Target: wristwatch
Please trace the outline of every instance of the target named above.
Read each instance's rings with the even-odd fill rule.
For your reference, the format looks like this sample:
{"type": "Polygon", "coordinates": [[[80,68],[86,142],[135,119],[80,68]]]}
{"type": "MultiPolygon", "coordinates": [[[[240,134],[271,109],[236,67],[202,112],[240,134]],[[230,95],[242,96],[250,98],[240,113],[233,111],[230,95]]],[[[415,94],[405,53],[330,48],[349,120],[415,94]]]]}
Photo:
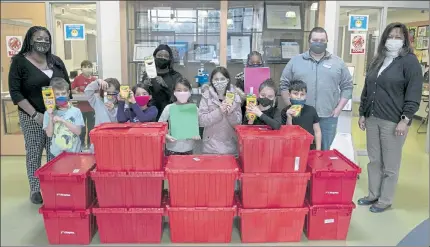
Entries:
{"type": "Polygon", "coordinates": [[[410,119],[405,115],[402,115],[401,118],[402,120],[408,123],[409,123],[410,119]]]}

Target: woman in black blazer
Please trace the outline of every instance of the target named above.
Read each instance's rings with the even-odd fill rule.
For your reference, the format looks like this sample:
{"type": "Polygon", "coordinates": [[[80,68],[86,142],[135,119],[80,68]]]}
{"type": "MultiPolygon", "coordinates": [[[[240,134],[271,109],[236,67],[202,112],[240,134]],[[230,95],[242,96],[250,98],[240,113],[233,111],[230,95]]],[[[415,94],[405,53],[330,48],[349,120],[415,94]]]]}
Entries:
{"type": "Polygon", "coordinates": [[[51,140],[46,135],[42,128],[43,118],[45,107],[41,91],[42,87],[49,86],[51,78],[58,77],[64,78],[70,84],[67,71],[62,60],[51,53],[52,38],[50,33],[45,27],[33,26],[28,30],[24,39],[22,48],[18,55],[13,57],[9,73],[9,90],[11,98],[14,104],[18,106],[19,119],[25,142],[27,174],[30,186],[30,199],[33,204],[42,204],[43,200],[40,191],[39,180],[34,176],[34,172],[41,166],[41,160],[44,147],[47,154],[47,160],[51,160],[49,148],[51,140]]]}

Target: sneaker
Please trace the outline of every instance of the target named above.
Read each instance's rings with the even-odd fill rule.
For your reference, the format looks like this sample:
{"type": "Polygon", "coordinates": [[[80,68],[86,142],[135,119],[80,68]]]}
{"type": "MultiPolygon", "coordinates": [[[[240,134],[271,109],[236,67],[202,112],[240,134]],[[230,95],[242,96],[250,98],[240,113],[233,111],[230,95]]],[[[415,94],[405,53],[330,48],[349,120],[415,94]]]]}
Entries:
{"type": "Polygon", "coordinates": [[[381,213],[391,208],[391,205],[387,205],[380,202],[378,202],[374,204],[369,208],[370,212],[375,213],[381,213]]]}
{"type": "Polygon", "coordinates": [[[379,200],[377,199],[372,200],[372,199],[368,197],[364,197],[360,199],[359,199],[357,203],[358,203],[358,205],[364,206],[368,206],[373,204],[377,202],[379,200]]]}
{"type": "Polygon", "coordinates": [[[33,204],[43,204],[43,200],[40,192],[32,192],[30,196],[30,199],[33,204]]]}

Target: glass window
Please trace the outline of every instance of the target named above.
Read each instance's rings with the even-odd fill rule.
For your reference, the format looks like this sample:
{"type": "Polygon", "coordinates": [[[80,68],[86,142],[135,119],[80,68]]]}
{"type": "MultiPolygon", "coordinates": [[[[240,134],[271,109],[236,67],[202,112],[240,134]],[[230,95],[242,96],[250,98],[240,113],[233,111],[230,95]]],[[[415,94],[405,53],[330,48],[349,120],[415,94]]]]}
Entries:
{"type": "Polygon", "coordinates": [[[257,51],[263,54],[263,58],[265,65],[271,69],[271,76],[278,84],[282,72],[286,64],[293,55],[301,53],[308,48],[307,38],[310,30],[317,25],[318,2],[298,1],[291,2],[273,1],[229,1],[228,18],[227,65],[232,77],[235,77],[238,73],[242,72],[247,59],[247,55],[252,51],[257,51]],[[292,47],[287,54],[287,46],[292,47]]]}
{"type": "Polygon", "coordinates": [[[96,3],[86,3],[66,4],[54,3],[51,5],[52,13],[52,24],[53,30],[52,32],[55,54],[61,58],[65,64],[71,78],[72,79],[81,73],[81,61],[88,60],[93,63],[95,76],[97,73],[97,28],[96,7],[96,3]],[[65,34],[66,30],[70,24],[83,24],[85,32],[83,38],[71,36],[71,39],[66,39],[65,34]]]}
{"type": "Polygon", "coordinates": [[[376,50],[379,41],[380,33],[384,31],[380,29],[381,13],[382,9],[374,8],[361,8],[341,7],[339,14],[339,29],[337,43],[337,55],[343,59],[348,65],[354,67],[354,81],[353,102],[359,102],[364,83],[366,68],[372,60],[376,50]],[[348,31],[349,15],[369,15],[368,32],[359,32],[365,35],[366,39],[365,52],[364,54],[351,54],[351,36],[358,32],[348,31]]]}
{"type": "Polygon", "coordinates": [[[205,66],[206,70],[210,71],[219,64],[220,1],[203,1],[199,2],[185,1],[127,1],[127,7],[128,49],[128,63],[130,83],[132,85],[141,80],[141,76],[144,69],[142,58],[143,56],[152,55],[153,51],[158,44],[167,44],[174,50],[175,62],[174,69],[192,82],[202,64],[205,66]]]}

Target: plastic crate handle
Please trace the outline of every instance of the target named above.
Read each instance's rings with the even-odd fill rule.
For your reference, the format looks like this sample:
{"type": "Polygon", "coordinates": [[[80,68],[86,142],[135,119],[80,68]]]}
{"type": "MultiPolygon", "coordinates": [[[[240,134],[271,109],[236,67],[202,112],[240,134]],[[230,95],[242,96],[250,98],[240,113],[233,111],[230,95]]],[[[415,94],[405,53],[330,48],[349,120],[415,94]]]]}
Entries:
{"type": "Polygon", "coordinates": [[[96,129],[96,130],[100,130],[117,129],[122,129],[139,128],[159,128],[162,126],[156,126],[148,124],[123,124],[125,125],[117,126],[101,126],[96,129]]]}

